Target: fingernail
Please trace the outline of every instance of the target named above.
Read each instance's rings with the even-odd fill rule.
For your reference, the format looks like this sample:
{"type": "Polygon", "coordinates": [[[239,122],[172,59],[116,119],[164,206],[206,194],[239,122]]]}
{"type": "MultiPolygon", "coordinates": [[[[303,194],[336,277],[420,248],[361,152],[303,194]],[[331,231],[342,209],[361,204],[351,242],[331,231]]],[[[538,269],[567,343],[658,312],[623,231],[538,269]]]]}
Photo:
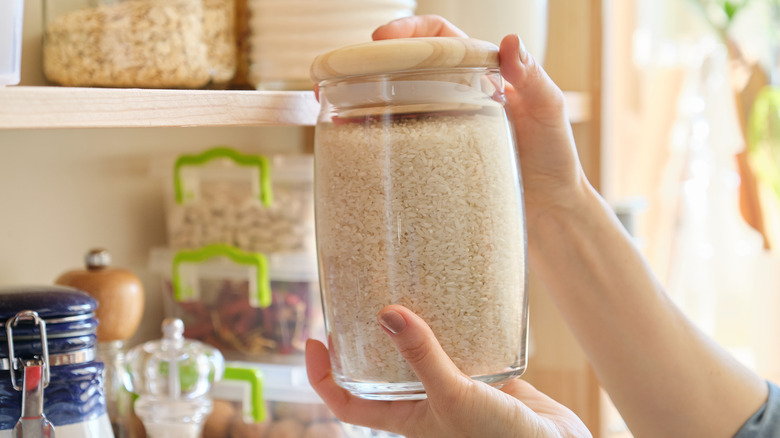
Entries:
{"type": "Polygon", "coordinates": [[[405,329],[407,324],[404,318],[398,313],[394,311],[390,310],[385,312],[380,315],[378,319],[379,323],[388,331],[393,334],[397,334],[405,329]]]}
{"type": "Polygon", "coordinates": [[[528,60],[528,52],[522,40],[519,36],[520,35],[515,35],[516,39],[517,37],[519,52],[519,58],[521,62],[522,63],[526,63],[528,60]]]}

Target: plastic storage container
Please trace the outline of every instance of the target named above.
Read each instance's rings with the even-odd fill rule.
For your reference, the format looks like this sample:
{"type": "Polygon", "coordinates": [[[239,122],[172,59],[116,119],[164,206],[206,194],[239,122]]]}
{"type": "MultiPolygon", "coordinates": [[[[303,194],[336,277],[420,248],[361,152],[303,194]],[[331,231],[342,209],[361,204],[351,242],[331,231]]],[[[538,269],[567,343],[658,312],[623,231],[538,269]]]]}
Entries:
{"type": "Polygon", "coordinates": [[[315,137],[315,204],[319,268],[334,377],[341,386],[364,398],[403,399],[426,397],[416,376],[374,318],[382,307],[394,303],[409,307],[429,323],[447,353],[464,373],[496,387],[525,371],[527,338],[526,247],[523,199],[512,127],[504,108],[503,82],[498,69],[498,48],[490,43],[462,38],[414,38],[373,42],[347,47],[319,56],[312,65],[312,78],[319,83],[321,106],[315,137]]]}
{"type": "Polygon", "coordinates": [[[244,154],[228,148],[218,147],[196,154],[180,156],[169,170],[166,180],[167,198],[167,223],[170,246],[177,249],[198,248],[212,244],[224,244],[233,246],[245,251],[268,253],[315,251],[313,184],[313,157],[309,155],[280,155],[268,156],[244,154]]]}
{"type": "Polygon", "coordinates": [[[42,436],[56,436],[60,438],[96,438],[113,437],[111,425],[106,411],[103,388],[103,362],[97,361],[95,351],[97,322],[94,312],[98,303],[84,292],[69,287],[55,286],[23,286],[0,288],[0,325],[4,326],[0,334],[0,436],[17,436],[15,427],[25,430],[24,436],[31,432],[38,432],[42,436]]]}
{"type": "Polygon", "coordinates": [[[89,2],[85,0],[45,0],[44,9],[43,65],[46,78],[58,84],[69,86],[134,87],[149,88],[200,88],[210,84],[228,83],[235,73],[237,59],[235,29],[235,3],[231,0],[126,0],[89,2]]]}
{"type": "Polygon", "coordinates": [[[374,30],[379,26],[395,19],[413,15],[416,7],[416,0],[248,0],[248,7],[251,13],[249,28],[249,80],[259,89],[310,89],[309,68],[313,59],[319,54],[345,45],[369,41],[374,30]]]}
{"type": "Polygon", "coordinates": [[[20,79],[23,14],[24,4],[24,0],[3,0],[0,4],[0,86],[19,84],[20,79]]]}
{"type": "Polygon", "coordinates": [[[217,348],[230,360],[281,362],[299,362],[307,339],[311,337],[325,339],[316,265],[313,255],[307,253],[266,255],[244,252],[233,248],[217,245],[198,250],[171,251],[166,249],[152,250],[151,269],[160,275],[166,315],[184,320],[186,337],[203,341],[217,348]]]}
{"type": "Polygon", "coordinates": [[[340,422],[323,403],[308,383],[305,367],[293,365],[241,363],[227,363],[224,379],[212,387],[211,395],[214,399],[214,410],[204,429],[204,438],[260,438],[279,437],[302,438],[391,438],[397,435],[340,422]]]}

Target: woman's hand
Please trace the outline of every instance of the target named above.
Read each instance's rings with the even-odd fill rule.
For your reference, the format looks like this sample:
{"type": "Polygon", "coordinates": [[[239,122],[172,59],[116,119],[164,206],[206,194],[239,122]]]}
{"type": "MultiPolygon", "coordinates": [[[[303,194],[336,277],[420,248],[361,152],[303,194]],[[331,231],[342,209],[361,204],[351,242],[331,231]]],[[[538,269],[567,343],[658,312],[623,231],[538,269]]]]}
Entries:
{"type": "MultiPolygon", "coordinates": [[[[590,186],[581,168],[569,120],[565,110],[563,93],[528,52],[517,35],[508,35],[501,41],[499,54],[501,74],[508,83],[506,87],[507,109],[514,124],[524,189],[527,219],[529,232],[533,230],[534,221],[541,219],[550,208],[577,209],[577,195],[583,194],[590,186]]],[[[443,18],[435,15],[423,15],[398,19],[378,28],[371,37],[376,40],[415,37],[467,37],[465,33],[443,18]]]]}
{"type": "MultiPolygon", "coordinates": [[[[418,401],[375,401],[358,398],[336,384],[333,378],[328,350],[321,342],[308,341],[306,351],[306,364],[310,383],[337,417],[346,422],[398,433],[410,437],[587,437],[591,436],[579,418],[568,409],[551,399],[520,379],[511,380],[499,389],[471,379],[460,371],[442,349],[428,325],[410,310],[395,304],[382,309],[377,319],[425,386],[427,399],[418,401]]],[[[526,198],[526,212],[529,222],[535,217],[543,216],[546,209],[567,206],[572,194],[588,183],[582,174],[564,104],[563,94],[526,51],[518,37],[510,35],[503,40],[500,49],[501,73],[509,83],[506,92],[509,113],[514,122],[526,198]]],[[[380,27],[373,34],[374,40],[410,37],[466,37],[465,33],[441,17],[430,15],[404,18],[380,27]]]]}
{"type": "Polygon", "coordinates": [[[333,379],[328,351],[322,343],[310,339],[306,346],[306,366],[310,383],[326,404],[341,421],[401,434],[409,438],[420,437],[524,437],[591,437],[590,433],[575,414],[520,379],[511,380],[499,390],[484,383],[472,380],[458,369],[442,349],[428,325],[410,310],[398,305],[390,305],[380,311],[378,321],[417,375],[425,388],[428,399],[416,401],[377,401],[358,398],[339,386],[333,379]]]}

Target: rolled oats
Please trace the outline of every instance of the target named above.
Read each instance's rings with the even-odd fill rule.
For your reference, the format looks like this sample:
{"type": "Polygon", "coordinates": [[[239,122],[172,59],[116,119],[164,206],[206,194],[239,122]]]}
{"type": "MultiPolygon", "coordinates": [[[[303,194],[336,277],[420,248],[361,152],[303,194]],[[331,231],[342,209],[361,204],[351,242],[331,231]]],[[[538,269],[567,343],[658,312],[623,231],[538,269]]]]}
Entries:
{"type": "Polygon", "coordinates": [[[207,6],[199,0],[128,0],[69,12],[55,18],[47,25],[44,36],[43,59],[44,73],[50,81],[69,86],[141,87],[152,88],[200,88],[212,81],[217,83],[229,81],[235,71],[236,53],[232,0],[207,0],[207,6]]]}

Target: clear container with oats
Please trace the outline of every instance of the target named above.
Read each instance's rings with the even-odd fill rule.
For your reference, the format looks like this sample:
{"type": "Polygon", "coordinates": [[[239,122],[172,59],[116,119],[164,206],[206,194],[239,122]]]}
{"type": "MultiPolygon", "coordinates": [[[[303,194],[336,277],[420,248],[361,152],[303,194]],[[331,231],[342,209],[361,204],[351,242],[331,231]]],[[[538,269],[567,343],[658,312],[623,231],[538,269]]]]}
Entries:
{"type": "Polygon", "coordinates": [[[43,64],[44,74],[49,81],[66,86],[128,87],[151,88],[199,88],[227,84],[236,72],[235,0],[44,0],[43,64]]]}
{"type": "Polygon", "coordinates": [[[364,399],[424,399],[424,387],[376,321],[376,313],[388,304],[402,304],[417,313],[430,325],[444,349],[462,372],[496,387],[524,372],[526,365],[528,307],[525,223],[521,180],[512,127],[504,108],[505,96],[498,65],[498,47],[480,40],[453,38],[414,38],[380,41],[346,47],[318,56],[311,67],[311,78],[319,84],[321,108],[315,135],[315,220],[320,281],[334,377],[339,384],[364,399]]]}

